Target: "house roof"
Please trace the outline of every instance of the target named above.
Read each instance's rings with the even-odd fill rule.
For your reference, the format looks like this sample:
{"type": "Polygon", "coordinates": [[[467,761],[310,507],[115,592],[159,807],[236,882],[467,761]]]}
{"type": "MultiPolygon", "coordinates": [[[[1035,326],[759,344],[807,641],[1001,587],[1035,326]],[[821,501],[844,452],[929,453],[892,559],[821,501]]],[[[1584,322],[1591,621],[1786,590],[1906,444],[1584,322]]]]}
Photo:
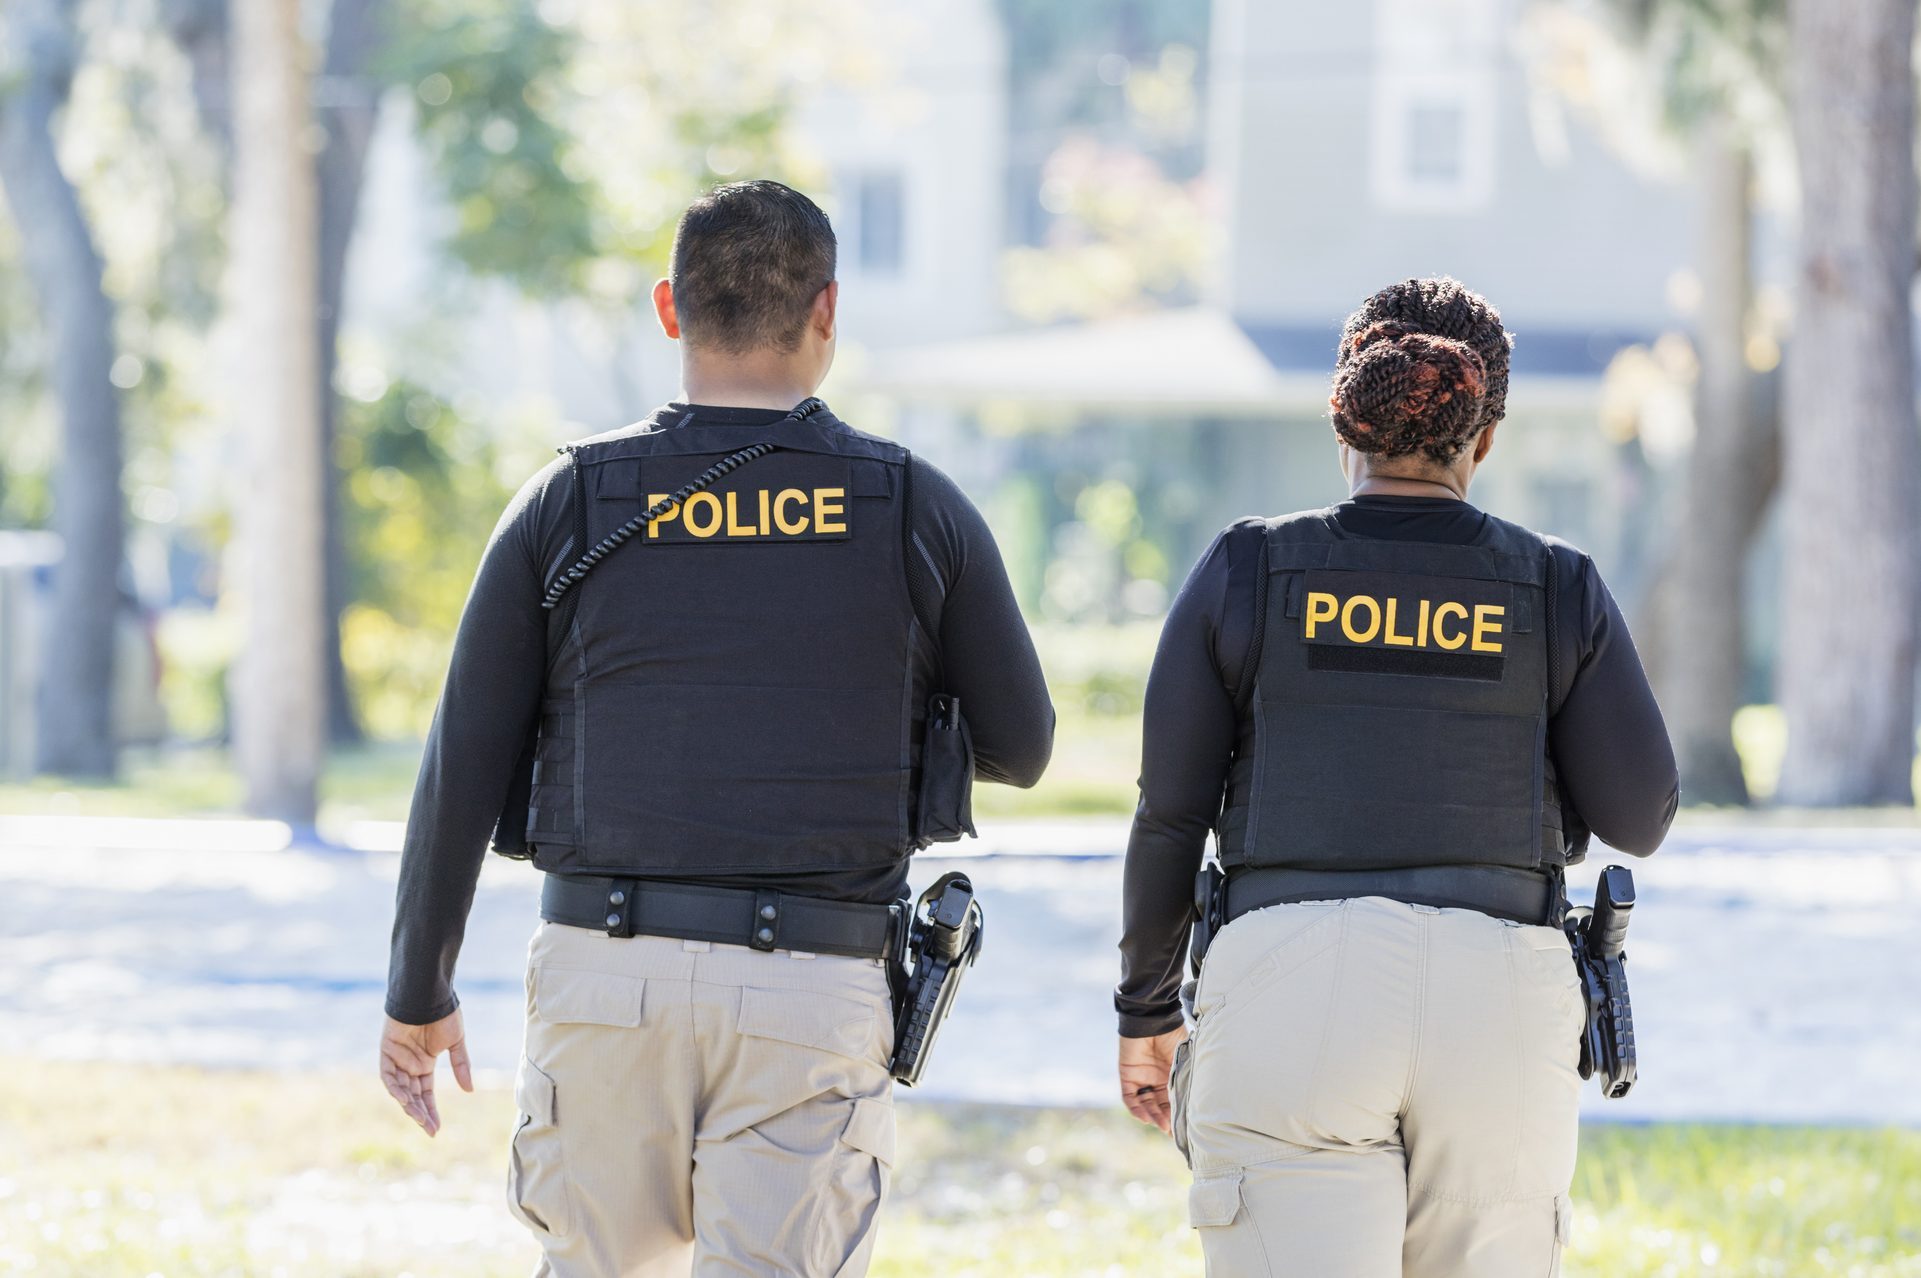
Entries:
{"type": "MultiPolygon", "coordinates": [[[[877,352],[858,378],[861,389],[903,399],[966,404],[992,401],[1144,412],[1238,414],[1321,408],[1338,338],[1338,326],[1245,322],[1216,307],[1194,306],[877,352]]],[[[1626,345],[1651,339],[1615,331],[1528,329],[1515,343],[1516,398],[1590,401],[1611,358],[1626,345]]]]}
{"type": "Polygon", "coordinates": [[[1191,307],[876,352],[861,381],[863,389],[905,398],[965,402],[990,400],[1074,406],[1191,407],[1199,401],[1218,408],[1269,408],[1294,397],[1287,378],[1228,314],[1213,308],[1191,307]]]}

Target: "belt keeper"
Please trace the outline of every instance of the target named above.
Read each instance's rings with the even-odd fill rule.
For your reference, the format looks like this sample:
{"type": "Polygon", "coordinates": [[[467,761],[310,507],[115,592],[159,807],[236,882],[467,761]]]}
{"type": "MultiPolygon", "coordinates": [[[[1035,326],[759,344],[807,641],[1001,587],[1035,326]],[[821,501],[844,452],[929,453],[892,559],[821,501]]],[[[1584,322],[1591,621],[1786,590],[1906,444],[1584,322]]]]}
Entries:
{"type": "Polygon", "coordinates": [[[888,952],[883,958],[898,963],[906,963],[910,954],[912,939],[912,928],[915,912],[913,900],[901,900],[889,905],[888,952]]]}
{"type": "Polygon", "coordinates": [[[771,890],[757,890],[755,894],[754,913],[750,926],[749,944],[754,949],[764,952],[771,952],[778,947],[780,929],[781,893],[771,890]]]}
{"type": "Polygon", "coordinates": [[[629,939],[634,936],[634,914],[637,908],[637,881],[630,879],[611,880],[606,903],[608,911],[605,921],[606,934],[611,938],[629,939]]]}

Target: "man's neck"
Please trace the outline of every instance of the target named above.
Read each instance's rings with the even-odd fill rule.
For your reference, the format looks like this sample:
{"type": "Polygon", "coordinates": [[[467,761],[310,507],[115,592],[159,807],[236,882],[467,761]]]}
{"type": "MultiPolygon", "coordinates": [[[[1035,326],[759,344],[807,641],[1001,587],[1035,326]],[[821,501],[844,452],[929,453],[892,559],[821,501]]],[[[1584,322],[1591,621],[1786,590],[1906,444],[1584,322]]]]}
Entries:
{"type": "Polygon", "coordinates": [[[807,376],[775,360],[760,360],[747,356],[724,364],[694,359],[682,359],[682,395],[685,402],[719,407],[760,408],[785,412],[813,394],[814,387],[807,376]]]}

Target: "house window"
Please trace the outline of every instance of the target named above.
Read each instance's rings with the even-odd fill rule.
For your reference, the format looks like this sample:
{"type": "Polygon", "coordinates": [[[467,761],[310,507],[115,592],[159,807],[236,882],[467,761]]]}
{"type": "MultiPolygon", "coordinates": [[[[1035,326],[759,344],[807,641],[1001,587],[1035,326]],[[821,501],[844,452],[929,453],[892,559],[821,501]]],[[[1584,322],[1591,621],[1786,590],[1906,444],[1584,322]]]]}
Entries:
{"type": "Polygon", "coordinates": [[[1416,101],[1407,107],[1404,165],[1410,182],[1421,186],[1440,187],[1458,185],[1463,178],[1465,142],[1463,134],[1467,119],[1466,112],[1459,102],[1416,101]]]}
{"type": "Polygon", "coordinates": [[[1391,210],[1413,212],[1467,212],[1485,207],[1491,201],[1496,140],[1497,35],[1493,0],[1376,0],[1372,149],[1373,188],[1376,201],[1391,210]]]}
{"type": "Polygon", "coordinates": [[[899,171],[865,172],[854,180],[854,239],[858,266],[863,273],[882,275],[899,274],[904,262],[904,181],[899,171]]]}

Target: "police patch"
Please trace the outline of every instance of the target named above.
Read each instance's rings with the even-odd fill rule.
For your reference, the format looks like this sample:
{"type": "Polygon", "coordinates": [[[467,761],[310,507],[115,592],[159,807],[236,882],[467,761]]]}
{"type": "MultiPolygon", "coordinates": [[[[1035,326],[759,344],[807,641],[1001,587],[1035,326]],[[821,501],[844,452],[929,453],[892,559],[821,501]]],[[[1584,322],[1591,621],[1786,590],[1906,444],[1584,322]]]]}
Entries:
{"type": "Polygon", "coordinates": [[[1310,646],[1308,661],[1311,669],[1500,680],[1512,631],[1512,589],[1507,583],[1474,579],[1380,573],[1320,570],[1305,572],[1299,613],[1302,640],[1310,646]]]}
{"type": "MultiPolygon", "coordinates": [[[[784,541],[837,541],[851,538],[851,462],[845,457],[780,450],[745,464],[652,522],[641,539],[663,545],[784,541]]],[[[712,465],[712,457],[649,457],[640,468],[642,510],[666,498],[712,465]]]]}

